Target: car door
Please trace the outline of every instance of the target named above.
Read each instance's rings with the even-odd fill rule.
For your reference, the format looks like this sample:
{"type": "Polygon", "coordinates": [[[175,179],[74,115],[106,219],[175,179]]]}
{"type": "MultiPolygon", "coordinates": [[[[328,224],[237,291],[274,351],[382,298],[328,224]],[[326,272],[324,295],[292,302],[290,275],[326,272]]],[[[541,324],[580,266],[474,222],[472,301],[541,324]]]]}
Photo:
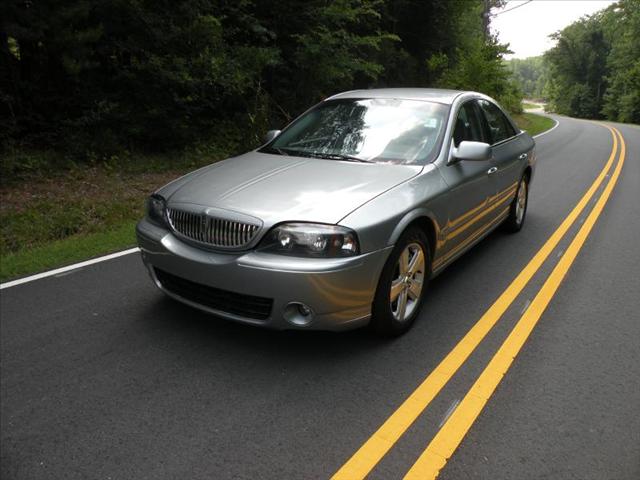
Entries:
{"type": "MultiPolygon", "coordinates": [[[[462,160],[445,164],[439,166],[441,173],[450,188],[446,200],[448,215],[447,223],[441,230],[438,258],[434,259],[434,268],[436,268],[461,252],[486,229],[488,220],[485,212],[489,197],[493,191],[488,178],[488,171],[491,167],[490,161],[466,161],[462,160]]],[[[483,127],[481,114],[474,100],[470,100],[461,105],[457,113],[452,136],[450,140],[450,148],[454,149],[463,141],[486,142],[486,132],[483,127]]]]}
{"type": "Polygon", "coordinates": [[[500,216],[504,214],[514,196],[522,169],[522,160],[521,155],[525,155],[519,136],[510,121],[498,106],[488,100],[480,99],[478,104],[482,112],[484,125],[492,147],[492,165],[490,179],[492,191],[490,201],[494,207],[495,216],[500,216]]]}

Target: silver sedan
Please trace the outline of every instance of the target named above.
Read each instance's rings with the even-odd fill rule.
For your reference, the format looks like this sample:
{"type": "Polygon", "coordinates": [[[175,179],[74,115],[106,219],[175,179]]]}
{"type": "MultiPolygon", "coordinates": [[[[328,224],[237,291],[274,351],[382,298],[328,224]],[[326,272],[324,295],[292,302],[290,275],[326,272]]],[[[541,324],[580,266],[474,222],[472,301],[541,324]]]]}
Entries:
{"type": "Polygon", "coordinates": [[[535,167],[534,142],[491,98],[474,92],[426,89],[382,89],[353,91],[338,94],[313,107],[281,131],[270,131],[262,148],[194,171],[162,187],[148,199],[146,216],[137,225],[137,236],[144,262],[155,285],[172,298],[221,317],[271,328],[343,330],[369,324],[377,332],[394,335],[406,331],[416,318],[427,295],[427,282],[499,225],[512,232],[521,230],[527,209],[528,191],[535,167]]]}

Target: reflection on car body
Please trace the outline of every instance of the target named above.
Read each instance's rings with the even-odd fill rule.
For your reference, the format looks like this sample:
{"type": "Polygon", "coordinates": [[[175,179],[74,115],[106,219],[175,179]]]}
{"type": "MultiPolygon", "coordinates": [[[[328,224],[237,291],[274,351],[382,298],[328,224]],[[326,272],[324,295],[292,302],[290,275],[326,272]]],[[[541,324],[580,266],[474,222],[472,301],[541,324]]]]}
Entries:
{"type": "Polygon", "coordinates": [[[495,101],[479,93],[428,89],[382,89],[347,92],[335,95],[306,112],[281,132],[269,131],[266,144],[259,149],[197,170],[166,185],[149,198],[146,217],[138,223],[137,234],[142,256],[155,284],[171,297],[195,307],[237,321],[274,328],[343,330],[369,324],[381,334],[400,334],[414,322],[427,295],[427,281],[502,223],[506,230],[520,231],[525,218],[529,188],[535,168],[534,141],[526,132],[521,132],[495,101]]]}

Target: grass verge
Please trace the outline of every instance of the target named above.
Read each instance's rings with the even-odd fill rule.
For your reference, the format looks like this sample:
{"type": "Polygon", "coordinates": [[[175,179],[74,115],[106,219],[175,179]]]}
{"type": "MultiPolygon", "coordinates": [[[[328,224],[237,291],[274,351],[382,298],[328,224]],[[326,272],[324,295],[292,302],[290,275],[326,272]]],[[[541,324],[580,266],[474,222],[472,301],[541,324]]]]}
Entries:
{"type": "Polygon", "coordinates": [[[512,117],[517,124],[521,129],[526,131],[533,136],[541,133],[551,128],[555,125],[555,121],[551,118],[531,113],[514,114],[512,117]]]}
{"type": "Polygon", "coordinates": [[[522,108],[526,110],[529,109],[535,109],[540,108],[540,106],[536,104],[525,102],[522,103],[522,108]]]}
{"type": "Polygon", "coordinates": [[[127,248],[135,245],[135,221],[127,221],[112,229],[95,233],[75,235],[43,245],[24,249],[12,253],[4,254],[0,263],[0,282],[9,279],[66,265],[127,248]]]}
{"type": "Polygon", "coordinates": [[[22,178],[15,178],[0,184],[0,282],[83,260],[129,247],[135,244],[134,225],[142,217],[145,198],[156,189],[183,174],[223,156],[202,155],[196,158],[169,160],[163,158],[136,156],[129,164],[115,167],[111,164],[81,166],[53,171],[37,171],[22,178]]]}
{"type": "Polygon", "coordinates": [[[15,146],[0,148],[0,282],[66,265],[130,247],[135,244],[135,222],[142,217],[145,198],[159,187],[180,176],[197,168],[248,150],[254,146],[239,127],[231,125],[221,129],[213,139],[172,152],[152,153],[122,151],[116,155],[99,156],[86,152],[73,157],[51,149],[37,149],[15,146]]]}

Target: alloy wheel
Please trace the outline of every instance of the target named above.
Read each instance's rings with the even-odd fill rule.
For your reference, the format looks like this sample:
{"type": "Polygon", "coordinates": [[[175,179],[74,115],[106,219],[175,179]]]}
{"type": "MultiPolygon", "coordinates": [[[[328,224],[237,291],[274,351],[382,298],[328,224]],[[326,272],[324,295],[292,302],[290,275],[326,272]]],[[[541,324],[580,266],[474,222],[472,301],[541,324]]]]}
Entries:
{"type": "Polygon", "coordinates": [[[526,208],[527,198],[527,184],[525,180],[526,179],[522,179],[519,186],[518,191],[515,209],[516,217],[516,221],[518,225],[522,223],[524,216],[526,208]]]}
{"type": "Polygon", "coordinates": [[[425,279],[425,255],[421,245],[415,242],[407,245],[401,254],[397,262],[390,290],[390,305],[392,314],[396,321],[403,322],[410,318],[417,307],[419,303],[425,279]]]}

